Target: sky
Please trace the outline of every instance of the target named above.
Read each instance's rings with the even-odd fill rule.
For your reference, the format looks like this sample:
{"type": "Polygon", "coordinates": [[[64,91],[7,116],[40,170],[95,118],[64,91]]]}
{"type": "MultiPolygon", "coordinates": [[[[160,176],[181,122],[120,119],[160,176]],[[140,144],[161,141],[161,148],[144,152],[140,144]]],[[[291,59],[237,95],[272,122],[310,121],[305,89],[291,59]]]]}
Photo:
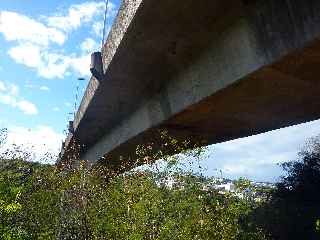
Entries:
{"type": "MultiPolygon", "coordinates": [[[[0,0],[0,128],[8,128],[8,145],[13,144],[32,146],[37,155],[41,156],[47,152],[57,153],[65,136],[68,121],[73,119],[74,103],[78,105],[90,77],[89,67],[91,53],[100,49],[101,45],[104,13],[105,5],[104,1],[62,0],[53,0],[49,1],[37,0],[28,1],[20,0],[0,0]],[[77,85],[79,85],[78,102],[75,98],[77,85]],[[85,81],[77,81],[81,77],[85,81]]],[[[255,136],[214,145],[208,148],[208,157],[202,161],[207,175],[220,175],[220,169],[225,177],[236,178],[241,176],[260,181],[275,181],[282,174],[281,169],[277,164],[282,162],[296,159],[297,153],[303,146],[307,138],[320,134],[320,120],[271,132],[255,136]]],[[[119,0],[110,0],[108,5],[107,26],[107,33],[110,28],[119,6],[119,0]]]]}

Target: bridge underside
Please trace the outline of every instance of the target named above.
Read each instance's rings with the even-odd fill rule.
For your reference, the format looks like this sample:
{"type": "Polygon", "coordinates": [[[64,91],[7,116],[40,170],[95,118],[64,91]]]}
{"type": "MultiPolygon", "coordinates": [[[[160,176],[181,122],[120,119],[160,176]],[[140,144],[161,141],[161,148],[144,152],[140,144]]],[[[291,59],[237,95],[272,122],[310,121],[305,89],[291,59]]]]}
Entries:
{"type": "Polygon", "coordinates": [[[123,161],[136,158],[135,151],[137,145],[159,140],[158,129],[167,129],[170,134],[178,138],[204,139],[211,144],[256,134],[320,118],[320,17],[320,2],[315,0],[300,1],[296,0],[231,1],[205,0],[198,2],[191,0],[179,1],[165,0],[131,1],[124,1],[124,3],[103,50],[104,58],[105,78],[101,81],[92,78],[75,121],[75,134],[71,137],[82,145],[80,157],[94,163],[99,161],[116,169],[122,164],[118,157],[123,156],[123,161]]]}

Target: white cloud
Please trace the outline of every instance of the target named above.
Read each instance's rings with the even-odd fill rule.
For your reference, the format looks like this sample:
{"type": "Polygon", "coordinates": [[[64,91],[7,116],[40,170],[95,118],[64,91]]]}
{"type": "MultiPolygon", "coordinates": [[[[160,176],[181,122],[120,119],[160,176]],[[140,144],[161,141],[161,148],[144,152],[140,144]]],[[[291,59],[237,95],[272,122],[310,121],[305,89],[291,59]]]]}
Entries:
{"type": "Polygon", "coordinates": [[[96,51],[99,47],[99,45],[93,40],[95,39],[90,38],[86,38],[81,44],[80,48],[82,52],[86,54],[96,51]]]}
{"type": "Polygon", "coordinates": [[[28,42],[24,42],[19,44],[16,46],[11,48],[8,52],[9,56],[13,59],[18,63],[37,70],[38,74],[43,77],[48,78],[63,78],[65,73],[69,66],[67,60],[68,62],[68,57],[60,54],[55,53],[51,53],[48,48],[34,43],[28,42]]]}
{"type": "MultiPolygon", "coordinates": [[[[95,22],[92,26],[92,33],[96,36],[100,38],[102,38],[103,34],[103,27],[104,27],[102,22],[101,21],[99,22],[95,22]]],[[[111,29],[111,25],[109,23],[106,27],[105,32],[105,41],[111,29]]]]}
{"type": "MultiPolygon", "coordinates": [[[[16,62],[24,65],[37,71],[38,75],[45,78],[63,78],[73,72],[81,77],[90,75],[89,67],[90,65],[90,52],[99,49],[99,45],[93,38],[87,38],[80,46],[81,53],[77,54],[66,54],[63,49],[58,49],[59,45],[63,46],[71,30],[75,30],[84,24],[91,24],[92,31],[101,31],[101,23],[104,13],[105,4],[104,1],[95,2],[91,1],[76,5],[72,5],[67,9],[65,13],[61,13],[54,16],[42,16],[39,21],[32,18],[15,12],[4,11],[0,12],[0,33],[2,33],[7,41],[12,41],[17,42],[15,46],[11,47],[8,51],[9,56],[16,62]]],[[[108,17],[113,16],[115,12],[115,5],[109,1],[108,10],[108,17]]]]}
{"type": "Polygon", "coordinates": [[[222,170],[224,176],[235,178],[241,177],[246,177],[258,180],[267,180],[271,181],[276,179],[282,172],[281,168],[276,164],[297,159],[297,154],[304,146],[306,139],[320,134],[320,120],[302,124],[249,137],[235,140],[210,146],[207,153],[209,156],[203,163],[208,168],[207,173],[212,176],[214,169],[222,170]]]}
{"type": "Polygon", "coordinates": [[[65,102],[65,106],[70,107],[73,105],[69,102],[65,102]]]}
{"type": "MultiPolygon", "coordinates": [[[[68,69],[72,69],[76,74],[83,76],[90,76],[89,66],[90,68],[90,54],[79,56],[69,56],[57,53],[50,52],[46,49],[43,49],[35,45],[29,44],[24,45],[20,45],[16,47],[11,48],[7,53],[18,63],[34,69],[38,72],[39,76],[50,79],[55,78],[64,78],[65,74],[67,73],[68,69]]],[[[87,41],[82,47],[91,47],[92,41],[87,41]]]]}
{"type": "Polygon", "coordinates": [[[100,22],[95,22],[93,25],[93,29],[92,29],[94,34],[99,37],[101,37],[103,33],[103,24],[100,20],[100,22]]]}
{"type": "Polygon", "coordinates": [[[10,95],[15,96],[17,96],[19,93],[19,89],[17,85],[13,84],[8,84],[10,85],[6,88],[10,90],[8,91],[10,95]]]}
{"type": "Polygon", "coordinates": [[[39,89],[43,91],[49,91],[50,90],[49,87],[45,86],[40,86],[40,88],[39,89]]]}
{"type": "Polygon", "coordinates": [[[29,82],[31,81],[27,81],[25,85],[23,86],[30,89],[32,89],[36,88],[36,85],[35,85],[31,83],[29,82]]]}
{"type": "Polygon", "coordinates": [[[91,60],[90,58],[90,54],[85,55],[81,56],[67,56],[56,54],[49,53],[45,53],[44,55],[44,59],[45,65],[40,65],[38,68],[38,72],[40,76],[47,78],[63,78],[69,69],[71,69],[77,74],[81,76],[89,76],[90,74],[90,64],[91,60]]]}
{"type": "Polygon", "coordinates": [[[24,86],[25,87],[31,89],[38,89],[42,91],[50,91],[50,88],[44,85],[39,85],[33,84],[28,81],[27,82],[24,86]]]}
{"type": "Polygon", "coordinates": [[[69,58],[70,57],[59,54],[53,53],[49,53],[48,51],[44,51],[42,55],[42,64],[38,66],[37,65],[38,74],[43,77],[48,78],[63,78],[65,74],[65,73],[70,66],[69,63],[69,58]]]}
{"type": "Polygon", "coordinates": [[[80,57],[71,58],[67,59],[69,60],[69,66],[77,73],[82,77],[88,76],[91,74],[90,72],[91,54],[87,54],[80,57]]]}
{"type": "Polygon", "coordinates": [[[38,114],[38,110],[36,106],[32,103],[26,100],[22,99],[18,97],[19,90],[17,86],[13,84],[5,84],[2,82],[0,82],[0,87],[2,87],[2,89],[5,89],[5,94],[4,91],[0,91],[0,103],[11,106],[11,107],[20,109],[24,114],[29,115],[34,115],[38,114]]]}
{"type": "Polygon", "coordinates": [[[0,14],[0,31],[4,36],[7,41],[20,41],[25,42],[25,41],[43,46],[48,46],[50,42],[52,42],[61,45],[65,42],[66,38],[65,34],[55,28],[47,27],[43,24],[35,20],[24,15],[19,14],[15,12],[3,11],[0,14]]]}
{"type": "Polygon", "coordinates": [[[0,93],[2,91],[6,91],[6,87],[4,83],[1,81],[0,82],[0,93]]]}
{"type": "Polygon", "coordinates": [[[25,43],[27,44],[19,44],[18,46],[11,48],[8,52],[8,53],[17,63],[26,65],[27,67],[36,68],[39,66],[41,66],[42,62],[41,50],[39,46],[29,43],[25,43]]]}
{"type": "Polygon", "coordinates": [[[23,147],[21,148],[29,151],[33,151],[34,157],[32,160],[46,160],[50,163],[54,163],[57,159],[54,157],[48,159],[44,159],[47,153],[54,155],[58,154],[61,146],[61,143],[64,137],[63,134],[60,134],[54,131],[51,127],[47,126],[38,126],[34,129],[30,129],[23,127],[16,126],[8,127],[8,135],[7,142],[4,149],[12,149],[13,145],[17,145],[23,147]]]}
{"type": "Polygon", "coordinates": [[[52,110],[56,112],[61,110],[60,109],[59,107],[58,107],[54,107],[52,110]]]}
{"type": "Polygon", "coordinates": [[[14,107],[16,106],[16,100],[14,99],[15,98],[9,95],[4,95],[0,94],[0,103],[7,105],[10,105],[14,107]]]}
{"type": "Polygon", "coordinates": [[[37,115],[38,113],[38,111],[36,107],[33,103],[30,102],[25,100],[21,100],[21,101],[16,102],[16,106],[26,114],[29,115],[37,115]]]}
{"type": "MultiPolygon", "coordinates": [[[[72,5],[68,10],[66,14],[62,14],[46,18],[48,25],[55,28],[60,29],[67,32],[78,28],[84,23],[88,23],[92,21],[96,17],[103,14],[105,8],[105,4],[102,0],[101,2],[85,2],[81,4],[76,5],[72,5]]],[[[108,17],[113,14],[115,6],[113,3],[109,2],[108,7],[108,13],[109,11],[108,17]]]]}

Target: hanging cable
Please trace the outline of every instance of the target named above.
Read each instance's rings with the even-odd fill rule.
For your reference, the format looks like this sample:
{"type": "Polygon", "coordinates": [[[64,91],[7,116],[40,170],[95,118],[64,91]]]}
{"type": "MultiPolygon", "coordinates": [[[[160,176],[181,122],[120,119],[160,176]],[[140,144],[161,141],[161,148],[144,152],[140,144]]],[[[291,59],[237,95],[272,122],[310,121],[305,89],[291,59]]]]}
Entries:
{"type": "Polygon", "coordinates": [[[108,8],[109,0],[106,0],[105,4],[106,3],[105,11],[104,20],[103,30],[102,43],[101,45],[102,49],[103,49],[105,38],[106,25],[107,21],[108,8]]]}
{"type": "Polygon", "coordinates": [[[79,82],[77,82],[76,90],[75,94],[74,109],[74,119],[75,121],[77,110],[78,97],[79,93],[79,82]]]}
{"type": "Polygon", "coordinates": [[[74,109],[74,113],[73,111],[74,117],[74,121],[76,117],[77,110],[79,103],[78,103],[80,92],[79,93],[80,86],[79,82],[82,81],[86,80],[84,79],[86,78],[80,77],[77,79],[77,82],[75,94],[74,109]]]}

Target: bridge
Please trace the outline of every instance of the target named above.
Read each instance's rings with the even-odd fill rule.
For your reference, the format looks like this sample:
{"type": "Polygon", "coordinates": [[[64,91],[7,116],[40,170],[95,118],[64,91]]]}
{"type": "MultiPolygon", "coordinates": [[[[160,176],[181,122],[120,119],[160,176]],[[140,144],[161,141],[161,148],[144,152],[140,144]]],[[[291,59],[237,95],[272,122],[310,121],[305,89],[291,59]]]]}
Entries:
{"type": "Polygon", "coordinates": [[[136,158],[135,151],[137,145],[159,140],[157,136],[158,129],[167,129],[172,136],[179,138],[198,138],[205,139],[207,144],[212,144],[256,134],[320,118],[320,0],[183,0],[124,0],[102,51],[103,74],[91,78],[73,123],[72,130],[65,143],[61,158],[67,158],[71,151],[71,142],[77,142],[80,146],[80,158],[88,160],[92,164],[98,163],[110,164],[115,168],[119,167],[123,161],[136,158]]]}

